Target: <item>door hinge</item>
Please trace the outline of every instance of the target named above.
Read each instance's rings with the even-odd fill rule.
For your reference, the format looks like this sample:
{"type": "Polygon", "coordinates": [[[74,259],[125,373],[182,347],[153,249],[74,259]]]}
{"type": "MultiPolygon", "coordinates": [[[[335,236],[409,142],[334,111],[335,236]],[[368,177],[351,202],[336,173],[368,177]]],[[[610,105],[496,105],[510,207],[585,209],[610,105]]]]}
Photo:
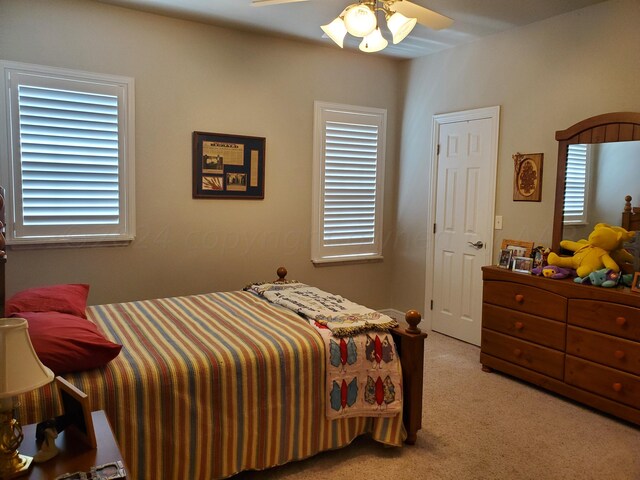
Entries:
{"type": "Polygon", "coordinates": [[[436,154],[439,155],[440,153],[440,144],[437,144],[437,150],[436,154]]]}
{"type": "Polygon", "coordinates": [[[437,233],[436,232],[436,223],[434,223],[433,226],[433,234],[437,233]]]}
{"type": "Polygon", "coordinates": [[[433,310],[433,300],[431,300],[430,303],[430,310],[433,310]]]}

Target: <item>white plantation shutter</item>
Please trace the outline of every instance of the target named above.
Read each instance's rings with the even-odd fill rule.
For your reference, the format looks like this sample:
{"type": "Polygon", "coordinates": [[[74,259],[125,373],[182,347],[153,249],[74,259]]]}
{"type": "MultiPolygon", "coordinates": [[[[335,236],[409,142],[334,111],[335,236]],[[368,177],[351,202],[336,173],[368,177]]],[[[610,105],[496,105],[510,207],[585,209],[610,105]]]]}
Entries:
{"type": "Polygon", "coordinates": [[[582,144],[568,145],[566,172],[563,215],[563,220],[564,224],[587,224],[587,214],[588,184],[589,152],[588,145],[582,144]]]}
{"type": "Polygon", "coordinates": [[[120,241],[133,239],[133,153],[127,133],[133,121],[131,109],[132,80],[36,67],[22,65],[17,68],[5,68],[5,78],[9,93],[12,151],[10,166],[12,183],[9,188],[11,199],[7,230],[9,243],[42,243],[120,241]]]}
{"type": "Polygon", "coordinates": [[[326,104],[317,102],[314,156],[314,227],[312,253],[314,262],[341,261],[381,257],[382,217],[382,197],[386,124],[386,114],[385,110],[326,104]]]}

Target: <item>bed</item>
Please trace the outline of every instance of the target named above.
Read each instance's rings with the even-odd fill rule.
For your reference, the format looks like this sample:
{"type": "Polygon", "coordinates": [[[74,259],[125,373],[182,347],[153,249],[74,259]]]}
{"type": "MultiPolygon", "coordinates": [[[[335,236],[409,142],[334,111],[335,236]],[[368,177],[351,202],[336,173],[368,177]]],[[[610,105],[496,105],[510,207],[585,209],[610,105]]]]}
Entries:
{"type": "MultiPolygon", "coordinates": [[[[325,345],[314,328],[297,314],[247,291],[234,291],[86,307],[86,316],[110,342],[122,345],[120,353],[103,367],[62,375],[87,394],[93,410],[105,410],[127,465],[129,478],[198,479],[224,478],[244,470],[263,469],[308,457],[322,451],[343,447],[363,433],[382,443],[395,446],[414,442],[421,424],[423,360],[425,334],[417,328],[421,316],[413,310],[407,314],[408,329],[394,328],[392,332],[401,364],[404,408],[401,415],[376,417],[351,417],[328,421],[325,414],[325,345]]],[[[54,388],[48,386],[23,396],[18,412],[21,423],[39,422],[59,413],[54,388]]],[[[278,270],[278,281],[285,281],[286,269],[278,270]]]]}

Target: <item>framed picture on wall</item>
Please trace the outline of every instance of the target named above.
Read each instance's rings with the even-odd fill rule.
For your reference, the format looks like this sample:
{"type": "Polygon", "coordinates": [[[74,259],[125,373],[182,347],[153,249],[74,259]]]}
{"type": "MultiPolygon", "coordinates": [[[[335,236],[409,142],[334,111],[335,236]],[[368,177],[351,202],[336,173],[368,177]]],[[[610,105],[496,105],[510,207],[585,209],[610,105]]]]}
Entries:
{"type": "Polygon", "coordinates": [[[215,133],[201,132],[195,131],[193,135],[193,179],[192,192],[193,198],[253,199],[264,199],[265,153],[266,138],[261,137],[255,137],[215,133]]]}
{"type": "Polygon", "coordinates": [[[530,201],[541,202],[541,197],[543,154],[541,153],[525,154],[517,153],[511,157],[514,159],[514,180],[513,201],[530,201]]]}

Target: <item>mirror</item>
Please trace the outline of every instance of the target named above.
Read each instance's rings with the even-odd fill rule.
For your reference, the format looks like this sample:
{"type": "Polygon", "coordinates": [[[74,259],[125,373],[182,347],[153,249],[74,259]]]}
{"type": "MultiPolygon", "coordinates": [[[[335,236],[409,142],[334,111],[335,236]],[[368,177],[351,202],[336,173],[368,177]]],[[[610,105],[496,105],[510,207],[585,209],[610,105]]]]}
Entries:
{"type": "Polygon", "coordinates": [[[552,249],[558,253],[561,239],[575,239],[586,238],[591,231],[595,223],[603,222],[621,226],[622,213],[626,194],[633,197],[632,205],[640,205],[640,127],[640,113],[630,112],[619,112],[595,116],[577,123],[568,129],[556,132],[556,138],[559,142],[558,163],[552,249]],[[580,150],[580,145],[584,145],[583,149],[587,150],[595,160],[588,160],[589,178],[588,187],[590,191],[587,203],[587,222],[570,226],[564,224],[564,206],[565,188],[567,184],[567,166],[572,149],[580,150]]]}
{"type": "Polygon", "coordinates": [[[565,169],[565,183],[562,239],[577,241],[587,238],[597,223],[606,223],[619,226],[624,205],[624,197],[629,194],[637,205],[640,195],[640,141],[610,143],[569,145],[567,165],[565,169]]]}

